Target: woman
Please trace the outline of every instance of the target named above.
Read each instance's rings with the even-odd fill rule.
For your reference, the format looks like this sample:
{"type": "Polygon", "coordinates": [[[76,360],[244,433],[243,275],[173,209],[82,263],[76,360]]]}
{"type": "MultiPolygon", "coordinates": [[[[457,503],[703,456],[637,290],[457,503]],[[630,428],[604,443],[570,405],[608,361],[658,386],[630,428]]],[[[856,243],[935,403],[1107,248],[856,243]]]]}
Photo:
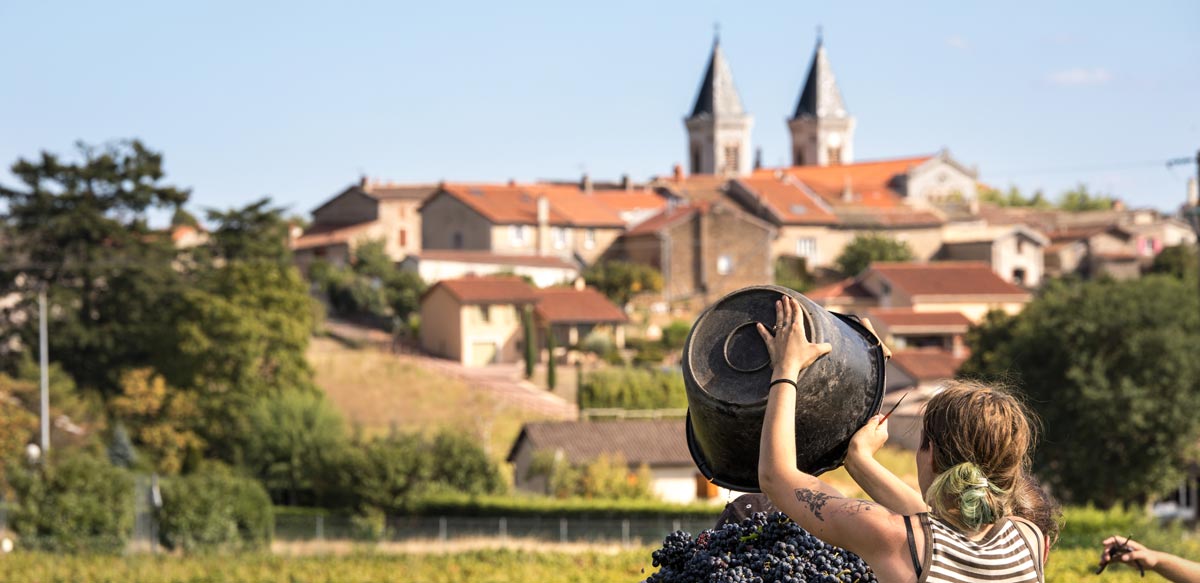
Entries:
{"type": "Polygon", "coordinates": [[[1027,410],[1008,393],[977,385],[952,384],[930,400],[925,409],[921,446],[916,455],[921,496],[873,459],[874,452],[886,441],[886,426],[877,415],[853,437],[845,465],[853,478],[876,502],[847,498],[831,486],[795,468],[795,431],[796,379],[802,370],[830,351],[830,344],[813,344],[806,339],[799,303],[785,295],[776,305],[777,324],[773,334],[760,324],[759,331],[768,347],[774,369],[760,446],[759,483],[772,502],[809,532],[826,542],[850,550],[866,560],[882,583],[1004,581],[1011,583],[1044,581],[1042,570],[1048,547],[1045,533],[1032,522],[1015,516],[1016,511],[1038,503],[1028,494],[1027,465],[1034,438],[1027,410]]]}

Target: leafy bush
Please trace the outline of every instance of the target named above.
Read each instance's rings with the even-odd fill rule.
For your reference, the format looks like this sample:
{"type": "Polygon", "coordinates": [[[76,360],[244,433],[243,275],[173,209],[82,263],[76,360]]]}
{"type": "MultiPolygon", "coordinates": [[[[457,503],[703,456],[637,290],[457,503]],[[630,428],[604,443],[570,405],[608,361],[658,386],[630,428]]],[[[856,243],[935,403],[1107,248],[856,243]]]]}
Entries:
{"type": "Polygon", "coordinates": [[[458,493],[432,493],[414,499],[409,511],[414,515],[479,517],[492,516],[520,517],[525,516],[540,516],[557,518],[600,517],[653,517],[670,516],[684,518],[717,518],[724,506],[700,502],[692,504],[680,504],[666,502],[652,498],[628,499],[594,498],[589,499],[580,497],[558,498],[536,495],[474,496],[458,493]]]}
{"type": "Polygon", "coordinates": [[[278,500],[284,500],[291,504],[299,503],[301,495],[311,494],[316,488],[315,480],[323,476],[327,467],[344,455],[348,441],[344,424],[339,414],[321,393],[302,390],[286,390],[278,394],[263,396],[252,405],[248,413],[250,427],[242,438],[244,445],[244,463],[278,500]]]}
{"type": "Polygon", "coordinates": [[[552,452],[544,452],[534,458],[529,470],[530,476],[542,476],[546,478],[550,494],[558,498],[576,497],[614,499],[647,499],[653,497],[650,489],[651,479],[649,467],[643,463],[635,472],[631,472],[623,456],[619,453],[612,456],[602,454],[590,463],[577,466],[558,461],[552,452]]]}
{"type": "Polygon", "coordinates": [[[133,480],[128,472],[112,465],[104,458],[80,452],[71,452],[65,458],[53,459],[46,465],[31,468],[18,464],[11,465],[6,476],[17,500],[9,509],[9,526],[21,537],[22,546],[56,552],[119,552],[123,550],[132,532],[134,517],[133,480]]]}
{"type": "Polygon", "coordinates": [[[654,370],[634,368],[613,368],[596,371],[585,375],[583,385],[579,388],[581,406],[585,408],[660,409],[673,408],[684,408],[688,405],[681,375],[654,370]]]}
{"type": "Polygon", "coordinates": [[[663,280],[661,273],[650,266],[620,261],[605,261],[594,264],[584,272],[583,277],[588,285],[594,287],[619,306],[625,306],[636,293],[662,290],[663,280]]]}
{"type": "Polygon", "coordinates": [[[255,550],[267,547],[272,537],[273,519],[270,499],[262,485],[251,479],[234,475],[231,470],[212,463],[196,473],[164,480],[161,487],[163,506],[158,512],[160,542],[167,548],[188,551],[217,550],[255,550]]]}
{"type": "Polygon", "coordinates": [[[813,284],[813,277],[808,271],[806,258],[797,256],[780,256],[775,260],[774,280],[775,284],[801,292],[807,291],[813,284]]]}
{"type": "Polygon", "coordinates": [[[835,261],[843,275],[850,277],[857,276],[873,262],[886,261],[911,261],[914,256],[911,247],[905,242],[896,240],[886,235],[874,233],[859,234],[846,246],[835,261]]]}
{"type": "Polygon", "coordinates": [[[309,277],[318,290],[326,295],[335,313],[345,316],[373,316],[383,318],[397,317],[403,320],[419,308],[419,299],[426,286],[417,274],[398,269],[387,254],[383,240],[370,240],[358,244],[350,267],[335,266],[323,260],[316,261],[309,267],[309,277]]]}
{"type": "Polygon", "coordinates": [[[691,329],[691,324],[683,320],[675,320],[662,329],[662,343],[665,348],[672,350],[676,350],[682,348],[691,329]]]}
{"type": "Polygon", "coordinates": [[[389,513],[408,511],[418,496],[436,492],[472,495],[498,494],[504,492],[505,486],[499,470],[479,444],[462,435],[450,432],[442,432],[430,439],[418,434],[400,434],[369,442],[362,447],[363,456],[354,475],[353,492],[358,509],[377,508],[389,513]]]}

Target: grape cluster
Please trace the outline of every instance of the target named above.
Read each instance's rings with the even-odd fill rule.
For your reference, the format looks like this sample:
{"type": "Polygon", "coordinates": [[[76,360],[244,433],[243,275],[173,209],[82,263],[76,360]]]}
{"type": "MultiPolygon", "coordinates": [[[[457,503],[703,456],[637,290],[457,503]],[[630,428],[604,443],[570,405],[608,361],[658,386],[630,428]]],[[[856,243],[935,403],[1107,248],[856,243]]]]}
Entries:
{"type": "Polygon", "coordinates": [[[647,579],[647,583],[811,583],[815,582],[844,583],[876,583],[874,574],[862,559],[846,550],[826,544],[803,529],[783,513],[758,512],[738,523],[727,524],[715,529],[702,531],[694,539],[688,532],[676,531],[666,536],[662,547],[652,553],[653,564],[660,569],[647,579]]]}

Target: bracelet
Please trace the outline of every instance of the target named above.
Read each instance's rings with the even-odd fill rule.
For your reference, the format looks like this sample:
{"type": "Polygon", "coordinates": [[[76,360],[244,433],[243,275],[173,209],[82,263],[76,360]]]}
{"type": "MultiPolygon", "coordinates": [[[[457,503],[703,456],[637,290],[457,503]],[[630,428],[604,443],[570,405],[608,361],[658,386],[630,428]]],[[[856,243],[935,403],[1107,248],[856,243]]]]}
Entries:
{"type": "Polygon", "coordinates": [[[781,378],[773,380],[768,387],[770,388],[778,384],[782,384],[784,383],[792,385],[796,389],[798,390],[798,386],[796,382],[790,379],[786,378],[781,378]]]}

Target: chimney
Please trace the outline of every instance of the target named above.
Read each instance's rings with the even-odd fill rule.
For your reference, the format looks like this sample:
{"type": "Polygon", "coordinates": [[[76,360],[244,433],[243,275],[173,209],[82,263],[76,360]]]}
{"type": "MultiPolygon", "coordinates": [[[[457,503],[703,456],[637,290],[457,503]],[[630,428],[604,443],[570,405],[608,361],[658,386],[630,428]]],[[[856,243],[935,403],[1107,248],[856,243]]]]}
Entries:
{"type": "Polygon", "coordinates": [[[621,188],[626,191],[632,190],[632,184],[630,178],[628,174],[621,174],[621,188]]]}
{"type": "Polygon", "coordinates": [[[754,169],[757,170],[761,169],[763,167],[762,160],[762,147],[756,148],[754,163],[754,169]]]}
{"type": "Polygon", "coordinates": [[[967,355],[967,351],[964,342],[963,336],[960,334],[956,334],[952,336],[952,342],[951,353],[956,358],[965,358],[967,355]]]}
{"type": "Polygon", "coordinates": [[[549,204],[548,199],[544,196],[539,196],[536,201],[537,237],[537,253],[540,257],[546,255],[550,243],[549,239],[550,235],[549,218],[549,204]]]}
{"type": "Polygon", "coordinates": [[[580,188],[585,194],[589,195],[593,193],[593,185],[592,181],[590,177],[586,172],[581,176],[580,188]]]}
{"type": "Polygon", "coordinates": [[[367,187],[368,183],[368,179],[366,175],[361,175],[363,176],[360,176],[359,186],[364,189],[367,187]]]}
{"type": "Polygon", "coordinates": [[[1112,203],[1112,210],[1117,211],[1122,211],[1126,210],[1126,206],[1124,202],[1120,199],[1114,199],[1112,203]]]}
{"type": "Polygon", "coordinates": [[[1194,178],[1189,178],[1187,186],[1187,201],[1189,206],[1194,207],[1200,205],[1200,190],[1198,190],[1198,186],[1197,179],[1193,177],[1194,178]]]}
{"type": "Polygon", "coordinates": [[[511,178],[507,181],[508,186],[512,187],[516,186],[517,182],[515,178],[511,178]]]}
{"type": "Polygon", "coordinates": [[[852,182],[849,176],[845,176],[844,185],[842,196],[843,202],[853,202],[854,197],[852,187],[852,182]]]}
{"type": "Polygon", "coordinates": [[[683,181],[684,177],[684,173],[683,168],[681,164],[675,164],[673,168],[673,172],[674,180],[679,181],[683,181]]]}

